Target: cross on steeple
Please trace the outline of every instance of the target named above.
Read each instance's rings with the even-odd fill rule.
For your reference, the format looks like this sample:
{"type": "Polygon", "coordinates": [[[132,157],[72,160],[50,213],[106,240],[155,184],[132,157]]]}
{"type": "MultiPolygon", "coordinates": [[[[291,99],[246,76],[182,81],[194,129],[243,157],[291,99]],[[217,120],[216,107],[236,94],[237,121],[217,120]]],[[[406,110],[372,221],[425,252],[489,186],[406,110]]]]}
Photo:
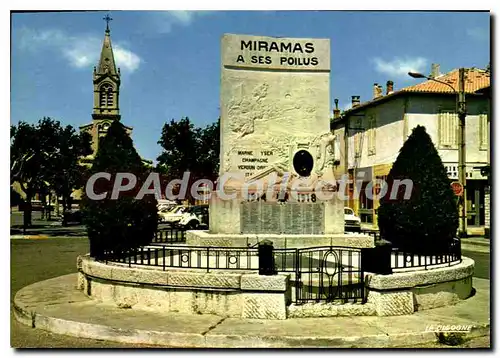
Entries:
{"type": "Polygon", "coordinates": [[[109,22],[113,20],[109,15],[108,13],[107,15],[102,19],[106,21],[106,32],[107,32],[111,31],[109,29],[109,22]]]}

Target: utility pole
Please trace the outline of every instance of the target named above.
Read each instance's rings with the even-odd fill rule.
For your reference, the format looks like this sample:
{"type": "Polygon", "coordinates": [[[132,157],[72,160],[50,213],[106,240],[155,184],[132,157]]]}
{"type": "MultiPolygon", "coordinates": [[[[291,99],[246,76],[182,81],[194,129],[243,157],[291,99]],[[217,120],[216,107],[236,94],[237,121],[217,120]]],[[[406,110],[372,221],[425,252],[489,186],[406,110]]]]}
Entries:
{"type": "Polygon", "coordinates": [[[457,109],[459,120],[459,151],[458,155],[459,163],[458,167],[459,181],[463,188],[462,196],[460,202],[460,219],[459,228],[461,237],[467,237],[467,207],[466,184],[466,147],[465,124],[466,112],[465,89],[465,68],[459,68],[459,85],[457,109]]]}
{"type": "MultiPolygon", "coordinates": [[[[348,154],[349,148],[349,126],[348,117],[341,117],[340,110],[338,106],[339,99],[334,99],[335,104],[334,115],[334,120],[339,119],[344,121],[344,159],[343,157],[344,164],[344,169],[345,179],[349,180],[349,172],[348,168],[349,168],[348,162],[349,158],[348,154]]],[[[349,200],[348,198],[343,205],[348,206],[349,200]]],[[[346,191],[348,192],[348,187],[346,187],[346,191]]]]}
{"type": "Polygon", "coordinates": [[[459,68],[459,76],[458,91],[450,84],[432,77],[426,76],[417,72],[409,72],[408,75],[414,78],[425,78],[429,80],[437,82],[450,87],[457,97],[456,110],[459,118],[458,151],[458,179],[463,189],[461,198],[459,196],[459,236],[463,237],[467,237],[467,219],[466,172],[466,142],[465,127],[466,111],[465,88],[465,68],[459,68]]]}
{"type": "Polygon", "coordinates": [[[344,160],[345,166],[344,170],[345,172],[346,178],[349,178],[349,162],[348,164],[349,158],[348,152],[349,150],[349,124],[348,117],[344,117],[345,124],[344,125],[344,160]]]}

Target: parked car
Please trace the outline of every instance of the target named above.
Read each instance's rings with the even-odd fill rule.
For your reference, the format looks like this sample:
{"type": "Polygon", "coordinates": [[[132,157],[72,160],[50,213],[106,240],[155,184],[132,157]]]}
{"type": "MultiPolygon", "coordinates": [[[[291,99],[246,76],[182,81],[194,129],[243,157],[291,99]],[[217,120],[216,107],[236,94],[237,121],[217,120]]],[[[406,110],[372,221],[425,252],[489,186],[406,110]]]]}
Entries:
{"type": "Polygon", "coordinates": [[[356,216],[354,212],[351,208],[345,206],[344,211],[345,231],[348,232],[360,232],[361,230],[361,219],[357,216],[356,216]]]}
{"type": "Polygon", "coordinates": [[[83,221],[83,217],[82,213],[80,209],[70,209],[72,210],[67,210],[63,212],[62,223],[63,226],[66,226],[70,224],[74,224],[81,225],[83,221]]]}
{"type": "Polygon", "coordinates": [[[193,206],[187,209],[184,213],[181,219],[178,223],[177,226],[188,230],[192,230],[204,228],[208,228],[209,224],[209,205],[196,205],[198,206],[193,206]]]}
{"type": "Polygon", "coordinates": [[[160,211],[159,213],[160,221],[164,223],[174,224],[180,221],[182,217],[182,215],[188,207],[183,205],[178,205],[173,208],[169,211],[165,212],[160,211]]]}
{"type": "Polygon", "coordinates": [[[177,203],[175,201],[165,200],[158,200],[157,207],[159,211],[171,210],[173,207],[177,206],[177,203]]]}
{"type": "MultiPolygon", "coordinates": [[[[31,211],[33,212],[38,211],[42,211],[44,207],[42,202],[39,200],[32,200],[31,203],[31,211]]],[[[19,204],[19,211],[24,211],[27,206],[27,205],[23,200],[23,202],[19,204]]]]}

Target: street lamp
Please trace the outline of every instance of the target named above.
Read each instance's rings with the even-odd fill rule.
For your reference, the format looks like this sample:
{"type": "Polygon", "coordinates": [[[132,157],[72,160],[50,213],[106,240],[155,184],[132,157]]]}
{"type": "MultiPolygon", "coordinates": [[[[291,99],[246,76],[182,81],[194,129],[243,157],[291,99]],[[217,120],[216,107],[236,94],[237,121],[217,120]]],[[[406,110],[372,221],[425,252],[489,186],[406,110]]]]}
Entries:
{"type": "Polygon", "coordinates": [[[457,92],[454,87],[447,83],[434,78],[429,77],[417,72],[408,72],[408,75],[413,78],[423,78],[443,84],[451,88],[453,92],[457,95],[456,110],[459,117],[459,146],[458,150],[459,162],[458,170],[459,174],[459,181],[463,188],[462,198],[459,201],[461,206],[460,215],[460,237],[467,237],[467,225],[466,218],[467,220],[466,201],[466,173],[465,128],[466,109],[465,94],[465,68],[459,68],[459,88],[457,92]]]}

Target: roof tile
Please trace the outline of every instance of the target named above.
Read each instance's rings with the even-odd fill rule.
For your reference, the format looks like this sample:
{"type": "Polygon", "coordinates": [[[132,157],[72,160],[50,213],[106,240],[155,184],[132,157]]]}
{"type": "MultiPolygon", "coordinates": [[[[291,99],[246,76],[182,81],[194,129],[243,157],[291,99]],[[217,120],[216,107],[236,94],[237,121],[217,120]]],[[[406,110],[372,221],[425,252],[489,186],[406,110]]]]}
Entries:
{"type": "MultiPolygon", "coordinates": [[[[447,93],[451,94],[455,93],[448,85],[431,80],[425,80],[427,81],[411,86],[402,88],[393,92],[362,103],[345,111],[344,113],[348,113],[357,111],[368,106],[370,106],[381,101],[385,101],[387,97],[391,97],[399,95],[403,93],[447,93]]],[[[480,90],[490,86],[490,72],[483,69],[473,68],[465,68],[465,92],[471,94],[476,93],[480,90]]],[[[434,79],[450,84],[458,93],[459,71],[460,70],[456,69],[439,76],[434,79]]]]}
{"type": "MultiPolygon", "coordinates": [[[[447,83],[453,87],[458,93],[459,71],[460,70],[456,69],[448,73],[437,77],[434,80],[430,80],[411,86],[403,88],[399,91],[406,92],[433,93],[454,93],[450,87],[442,83],[436,82],[436,80],[447,83]]],[[[465,69],[465,93],[473,93],[490,85],[490,72],[484,70],[473,68],[465,69]]]]}

